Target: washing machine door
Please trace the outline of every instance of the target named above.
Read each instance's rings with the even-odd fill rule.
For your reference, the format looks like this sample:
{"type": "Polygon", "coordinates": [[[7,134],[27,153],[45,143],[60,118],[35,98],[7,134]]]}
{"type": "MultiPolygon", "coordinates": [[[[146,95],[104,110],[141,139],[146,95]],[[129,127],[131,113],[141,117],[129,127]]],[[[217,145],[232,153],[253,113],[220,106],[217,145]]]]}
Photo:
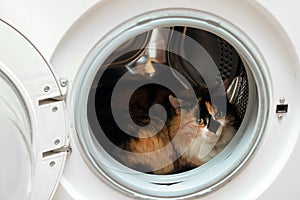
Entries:
{"type": "Polygon", "coordinates": [[[1,161],[0,170],[0,199],[50,199],[59,181],[66,157],[68,148],[65,126],[66,121],[65,114],[65,104],[63,98],[63,93],[53,74],[50,67],[37,50],[28,40],[13,28],[0,20],[0,157],[1,161]]]}

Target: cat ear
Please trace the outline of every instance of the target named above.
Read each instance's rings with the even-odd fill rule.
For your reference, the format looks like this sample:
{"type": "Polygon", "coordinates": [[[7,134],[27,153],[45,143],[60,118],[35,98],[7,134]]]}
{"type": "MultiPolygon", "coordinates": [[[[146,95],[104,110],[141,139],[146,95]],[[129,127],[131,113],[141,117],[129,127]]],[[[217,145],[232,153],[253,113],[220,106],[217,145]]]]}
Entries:
{"type": "Polygon", "coordinates": [[[172,106],[175,110],[176,114],[180,114],[180,109],[181,111],[180,107],[180,103],[183,102],[177,98],[176,98],[171,95],[169,95],[169,100],[172,106]]]}

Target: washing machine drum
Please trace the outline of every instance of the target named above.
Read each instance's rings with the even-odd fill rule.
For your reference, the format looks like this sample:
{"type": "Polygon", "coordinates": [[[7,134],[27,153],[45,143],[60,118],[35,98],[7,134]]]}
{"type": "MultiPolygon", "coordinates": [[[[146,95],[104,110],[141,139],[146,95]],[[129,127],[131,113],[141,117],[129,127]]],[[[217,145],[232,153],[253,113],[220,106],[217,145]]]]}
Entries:
{"type": "Polygon", "coordinates": [[[206,87],[209,85],[217,85],[222,81],[226,81],[231,86],[227,88],[227,94],[230,103],[235,105],[235,108],[239,117],[243,118],[247,109],[248,97],[248,91],[249,93],[247,74],[243,63],[239,55],[232,45],[225,40],[210,32],[196,28],[186,27],[176,27],[166,28],[168,33],[164,33],[160,32],[161,35],[157,35],[157,30],[148,31],[137,36],[125,42],[116,49],[106,60],[103,65],[108,67],[104,77],[102,74],[102,82],[98,83],[100,87],[111,85],[118,81],[126,72],[130,71],[131,73],[140,74],[150,73],[157,76],[164,73],[160,71],[159,66],[154,66],[158,63],[162,63],[171,66],[173,75],[186,89],[189,85],[194,88],[199,86],[206,87]],[[147,62],[152,61],[152,67],[157,69],[151,70],[147,69],[147,62]],[[156,48],[156,54],[149,58],[152,48],[156,48]],[[218,72],[217,76],[211,72],[214,67],[217,67],[218,72]],[[193,47],[192,39],[199,47],[193,47]],[[168,48],[164,50],[164,48],[161,43],[168,48]],[[143,70],[137,71],[140,68],[146,68],[143,70]],[[155,43],[154,46],[150,43],[155,43]]]}
{"type": "MultiPolygon", "coordinates": [[[[189,195],[194,192],[204,191],[207,185],[212,185],[227,176],[234,166],[237,159],[224,162],[226,157],[232,159],[232,151],[239,152],[242,159],[257,138],[257,134],[242,134],[246,129],[245,122],[251,119],[251,113],[246,116],[248,105],[249,87],[252,83],[252,96],[256,96],[254,82],[241,57],[230,43],[213,33],[199,28],[194,28],[188,26],[167,26],[154,28],[149,31],[131,35],[129,40],[118,41],[117,48],[107,50],[95,47],[91,54],[91,58],[87,57],[84,67],[95,70],[91,76],[84,76],[82,84],[79,80],[75,88],[81,88],[73,98],[79,109],[75,116],[79,139],[82,143],[85,152],[95,165],[97,170],[101,171],[116,180],[117,184],[148,195],[158,195],[162,197],[174,197],[189,195]],[[170,134],[169,139],[164,139],[164,129],[176,124],[173,120],[179,116],[185,116],[182,125],[195,123],[197,130],[208,130],[215,135],[220,134],[222,118],[228,120],[222,139],[226,144],[220,142],[212,149],[208,149],[212,146],[201,136],[197,145],[201,147],[197,154],[202,159],[199,164],[184,158],[185,152],[190,150],[193,142],[182,145],[183,152],[176,146],[186,138],[179,139],[183,129],[178,128],[178,132],[175,137],[170,134]],[[169,152],[173,153],[172,162],[166,158],[169,152]],[[214,167],[222,168],[222,165],[227,167],[228,173],[214,167]],[[169,191],[164,187],[173,185],[173,189],[169,191]],[[82,120],[82,116],[87,116],[87,122],[82,120]],[[80,100],[84,96],[89,98],[84,101],[80,100]],[[217,172],[216,178],[209,175],[217,172]],[[151,150],[152,142],[157,145],[151,150]],[[84,85],[88,78],[91,83],[84,85]],[[212,169],[216,172],[204,173],[212,169]],[[104,52],[109,52],[108,55],[100,55],[104,52]],[[250,85],[248,81],[249,76],[252,80],[250,85]],[[197,183],[193,182],[197,180],[204,180],[197,183]],[[88,93],[84,93],[89,86],[88,93]],[[144,139],[154,132],[148,139],[144,139]],[[171,98],[178,97],[177,101],[171,98]],[[162,149],[156,149],[158,145],[162,149]],[[157,157],[160,161],[154,161],[157,157]],[[183,190],[174,189],[179,187],[183,190]],[[242,148],[241,152],[237,147],[242,148]]],[[[195,131],[191,128],[185,136],[189,138],[195,131]]]]}
{"type": "Polygon", "coordinates": [[[227,93],[230,103],[234,104],[237,110],[239,117],[243,118],[246,111],[248,99],[248,82],[245,68],[241,59],[234,47],[225,40],[218,36],[209,32],[195,28],[179,27],[175,27],[174,31],[178,32],[183,34],[172,34],[169,41],[168,51],[168,63],[181,74],[184,76],[193,87],[200,85],[214,84],[207,81],[215,81],[215,77],[203,79],[203,76],[209,75],[212,68],[216,66],[219,72],[220,79],[225,80],[233,86],[228,89],[227,93]],[[201,46],[201,51],[196,52],[195,49],[190,46],[190,42],[186,42],[186,37],[190,38],[196,42],[201,46]],[[193,66],[190,62],[194,60],[199,60],[197,66],[193,66]],[[195,68],[202,66],[202,74],[195,68]],[[184,55],[185,59],[183,57],[178,55],[184,55]],[[211,59],[213,61],[206,61],[211,59]],[[180,54],[174,52],[180,52],[180,54]],[[201,57],[201,59],[197,58],[201,57]]]}
{"type": "Polygon", "coordinates": [[[18,32],[4,22],[0,21],[0,36],[1,40],[0,45],[0,116],[0,156],[1,160],[0,173],[0,199],[49,199],[51,196],[58,182],[65,159],[66,152],[65,117],[64,104],[61,98],[62,94],[50,68],[36,49],[18,32]]]}

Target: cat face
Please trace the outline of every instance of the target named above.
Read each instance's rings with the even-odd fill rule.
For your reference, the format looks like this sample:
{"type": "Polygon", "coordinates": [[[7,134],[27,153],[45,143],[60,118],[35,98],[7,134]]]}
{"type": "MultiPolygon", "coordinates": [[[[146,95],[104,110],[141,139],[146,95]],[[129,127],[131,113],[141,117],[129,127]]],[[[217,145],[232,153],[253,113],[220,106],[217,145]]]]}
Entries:
{"type": "Polygon", "coordinates": [[[205,129],[209,134],[221,135],[222,127],[226,126],[227,121],[226,116],[227,118],[226,111],[226,106],[219,106],[215,105],[210,101],[206,98],[198,98],[197,102],[191,103],[193,102],[187,102],[184,100],[178,99],[170,95],[169,98],[171,104],[175,110],[176,114],[182,116],[183,123],[188,120],[190,125],[204,130],[198,130],[202,133],[205,129]]]}
{"type": "Polygon", "coordinates": [[[211,134],[221,135],[222,129],[226,124],[226,115],[223,110],[219,108],[214,106],[209,102],[205,101],[206,102],[200,102],[200,111],[199,109],[200,115],[199,114],[198,117],[197,121],[202,127],[206,129],[207,133],[208,131],[210,135],[211,134]]]}
{"type": "Polygon", "coordinates": [[[176,122],[182,125],[178,128],[178,132],[180,135],[180,139],[177,140],[175,146],[179,153],[186,157],[197,158],[199,162],[199,160],[206,160],[206,155],[207,157],[217,143],[219,139],[225,131],[226,127],[231,126],[234,119],[231,115],[227,113],[227,101],[226,97],[225,92],[221,93],[217,92],[210,95],[208,92],[203,92],[201,97],[195,102],[187,102],[186,100],[178,99],[172,96],[169,97],[170,102],[175,110],[179,119],[180,116],[180,123],[178,118],[176,122]]]}

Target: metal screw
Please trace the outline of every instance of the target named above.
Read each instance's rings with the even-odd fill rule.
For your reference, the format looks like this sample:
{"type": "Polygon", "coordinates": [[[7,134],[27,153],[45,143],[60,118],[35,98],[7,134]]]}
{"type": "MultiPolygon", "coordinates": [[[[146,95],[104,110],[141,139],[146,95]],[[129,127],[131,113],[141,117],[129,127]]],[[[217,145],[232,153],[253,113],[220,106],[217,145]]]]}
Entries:
{"type": "Polygon", "coordinates": [[[60,144],[60,140],[58,139],[57,138],[54,142],[55,145],[59,145],[60,144]]]}
{"type": "Polygon", "coordinates": [[[45,86],[44,88],[44,92],[49,92],[50,91],[50,87],[49,86],[45,86]]]}
{"type": "Polygon", "coordinates": [[[279,114],[278,117],[279,120],[282,120],[283,119],[283,115],[281,114],[279,114]]]}
{"type": "Polygon", "coordinates": [[[285,98],[283,97],[281,98],[280,99],[280,103],[284,103],[285,102],[285,98]]]}
{"type": "Polygon", "coordinates": [[[60,84],[62,87],[66,87],[68,84],[68,80],[64,78],[62,79],[60,79],[60,84]]]}
{"type": "Polygon", "coordinates": [[[57,112],[58,111],[58,107],[56,106],[55,105],[52,109],[52,112],[57,112]]]}
{"type": "Polygon", "coordinates": [[[72,148],[69,148],[67,151],[67,155],[70,155],[72,152],[72,148]]]}
{"type": "Polygon", "coordinates": [[[56,161],[51,161],[49,164],[50,167],[54,167],[56,163],[54,162],[56,161]]]}

